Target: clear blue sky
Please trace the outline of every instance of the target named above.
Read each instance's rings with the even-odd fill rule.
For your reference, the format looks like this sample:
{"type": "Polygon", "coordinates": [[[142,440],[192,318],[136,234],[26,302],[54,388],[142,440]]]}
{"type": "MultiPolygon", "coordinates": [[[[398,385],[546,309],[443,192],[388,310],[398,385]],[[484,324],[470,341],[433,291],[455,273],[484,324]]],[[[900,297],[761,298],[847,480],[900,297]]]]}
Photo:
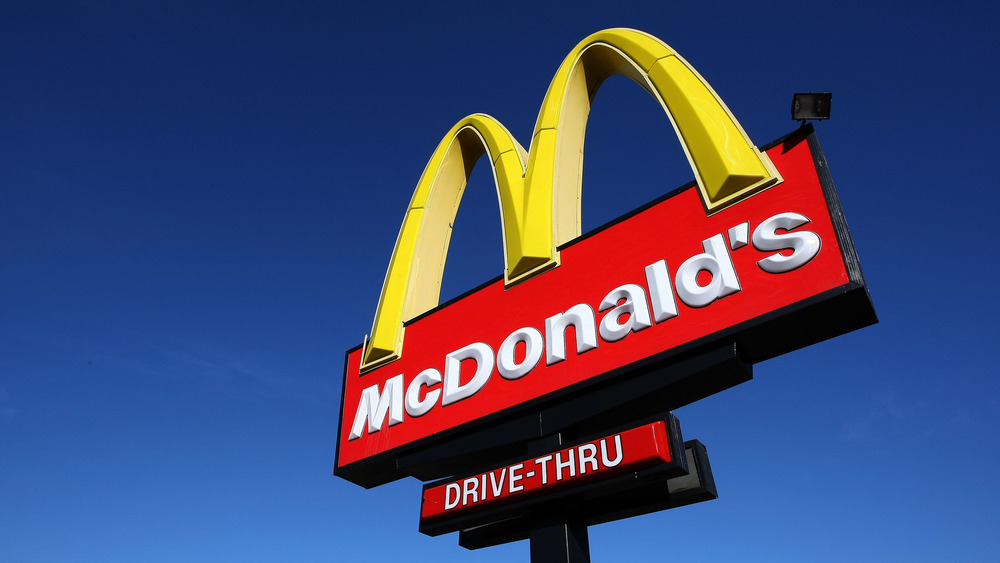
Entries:
{"type": "MultiPolygon", "coordinates": [[[[834,91],[833,118],[817,125],[867,277],[881,324],[757,365],[753,381],[677,411],[686,436],[707,445],[721,498],[711,502],[592,528],[590,536],[594,561],[990,561],[999,551],[1000,372],[996,364],[998,153],[997,9],[990,3],[814,2],[583,2],[548,3],[394,3],[8,2],[0,14],[0,562],[99,561],[528,561],[526,542],[471,553],[457,546],[457,535],[427,538],[416,530],[421,485],[411,478],[368,491],[332,476],[344,353],[367,333],[403,211],[431,150],[456,120],[472,112],[490,112],[526,145],[543,95],[559,62],[580,39],[602,27],[642,28],[672,45],[707,78],[759,146],[795,129],[788,108],[793,91],[834,91]]],[[[584,228],[595,226],[692,179],[666,116],[644,91],[622,78],[601,88],[588,131],[584,179],[584,228]]],[[[501,273],[499,218],[489,168],[480,163],[461,212],[444,286],[449,297],[501,273]]]]}

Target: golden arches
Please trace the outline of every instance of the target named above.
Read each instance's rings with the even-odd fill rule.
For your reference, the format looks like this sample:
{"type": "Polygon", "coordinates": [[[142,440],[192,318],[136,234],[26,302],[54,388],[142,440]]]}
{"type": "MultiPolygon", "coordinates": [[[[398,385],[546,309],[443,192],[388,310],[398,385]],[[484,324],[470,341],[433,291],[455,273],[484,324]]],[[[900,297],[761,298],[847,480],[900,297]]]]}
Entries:
{"type": "Polygon", "coordinates": [[[403,338],[403,321],[437,306],[444,265],[455,215],[473,165],[484,152],[489,154],[496,181],[502,219],[506,284],[513,284],[559,264],[557,246],[580,236],[581,190],[584,137],[592,99],[604,79],[617,73],[631,78],[660,102],[672,123],[691,164],[705,208],[711,213],[781,181],[770,160],[756,148],[716,93],[692,67],[659,39],[633,29],[610,29],[593,34],[576,46],[560,65],[541,106],[528,154],[501,124],[489,116],[477,114],[464,118],[447,133],[433,154],[420,179],[403,222],[389,266],[369,340],[364,351],[363,371],[400,357],[403,338]]]}

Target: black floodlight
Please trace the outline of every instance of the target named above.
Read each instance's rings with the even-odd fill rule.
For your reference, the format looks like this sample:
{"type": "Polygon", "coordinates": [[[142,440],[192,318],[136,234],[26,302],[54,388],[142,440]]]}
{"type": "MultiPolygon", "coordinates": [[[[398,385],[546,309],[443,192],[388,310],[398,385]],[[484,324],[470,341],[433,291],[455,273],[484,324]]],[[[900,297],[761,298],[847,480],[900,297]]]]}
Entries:
{"type": "Polygon", "coordinates": [[[813,92],[809,93],[794,93],[791,111],[793,120],[800,121],[804,124],[808,120],[822,120],[829,119],[832,96],[831,92],[820,93],[813,92]]]}

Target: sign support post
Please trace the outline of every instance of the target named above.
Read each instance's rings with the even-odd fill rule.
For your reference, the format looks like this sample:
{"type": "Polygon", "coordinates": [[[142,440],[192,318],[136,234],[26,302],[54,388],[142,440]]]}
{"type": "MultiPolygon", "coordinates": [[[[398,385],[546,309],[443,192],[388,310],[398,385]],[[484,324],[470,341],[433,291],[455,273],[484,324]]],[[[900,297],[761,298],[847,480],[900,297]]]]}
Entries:
{"type": "MultiPolygon", "coordinates": [[[[563,508],[558,508],[532,513],[528,536],[529,540],[530,559],[531,563],[590,563],[590,557],[588,527],[585,521],[575,519],[563,508]]],[[[529,450],[534,455],[561,448],[563,442],[561,432],[530,442],[529,450]]]]}
{"type": "Polygon", "coordinates": [[[575,522],[563,511],[551,516],[540,516],[533,521],[529,532],[530,552],[530,559],[532,563],[590,563],[589,539],[587,525],[581,522],[575,522]]]}

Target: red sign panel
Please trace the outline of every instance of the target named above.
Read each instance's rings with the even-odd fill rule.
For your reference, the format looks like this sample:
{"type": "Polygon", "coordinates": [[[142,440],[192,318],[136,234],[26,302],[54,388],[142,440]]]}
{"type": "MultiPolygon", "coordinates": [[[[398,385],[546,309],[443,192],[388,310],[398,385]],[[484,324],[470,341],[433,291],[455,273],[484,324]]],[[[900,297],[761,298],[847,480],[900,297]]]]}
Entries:
{"type": "MultiPolygon", "coordinates": [[[[846,230],[831,214],[832,183],[824,190],[807,134],[796,134],[766,151],[785,181],[707,217],[695,187],[680,191],[562,248],[560,266],[505,290],[502,278],[408,323],[401,359],[361,374],[361,347],[347,353],[337,463],[338,473],[347,475],[351,466],[389,452],[401,451],[471,426],[487,415],[514,413],[526,403],[544,401],[572,387],[575,392],[586,388],[600,375],[683,346],[712,341],[784,310],[795,310],[838,288],[863,284],[858,270],[853,276],[844,256],[854,256],[846,230]]],[[[845,328],[840,333],[875,321],[845,328]]]]}
{"type": "Polygon", "coordinates": [[[674,462],[668,429],[664,420],[652,423],[553,452],[446,483],[425,487],[421,509],[421,524],[457,517],[556,492],[591,482],[674,462]]]}

